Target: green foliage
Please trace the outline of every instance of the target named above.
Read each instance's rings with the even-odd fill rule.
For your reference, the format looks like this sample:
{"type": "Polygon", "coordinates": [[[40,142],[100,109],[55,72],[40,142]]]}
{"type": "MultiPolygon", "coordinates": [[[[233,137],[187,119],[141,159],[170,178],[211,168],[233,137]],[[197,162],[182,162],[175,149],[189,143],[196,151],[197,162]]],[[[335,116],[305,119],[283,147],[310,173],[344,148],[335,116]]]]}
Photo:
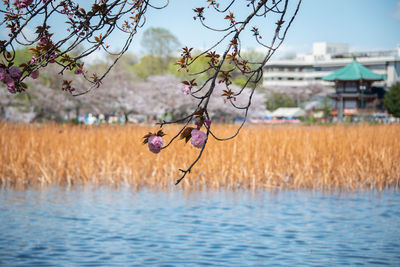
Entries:
{"type": "Polygon", "coordinates": [[[30,98],[30,96],[26,93],[21,93],[16,95],[15,94],[15,98],[21,101],[25,102],[29,102],[30,98]]]}
{"type": "MultiPolygon", "coordinates": [[[[251,70],[255,69],[259,67],[259,63],[263,61],[265,56],[264,54],[255,50],[250,50],[246,52],[242,52],[241,56],[242,56],[243,59],[248,61],[249,62],[248,66],[249,66],[251,70]],[[256,63],[258,64],[253,64],[256,63]]],[[[244,86],[247,80],[249,75],[237,75],[239,76],[234,79],[233,83],[241,87],[244,86]]],[[[262,85],[263,80],[262,76],[256,86],[259,87],[262,85]]],[[[253,87],[254,83],[249,82],[246,87],[253,87]]]]}
{"type": "Polygon", "coordinates": [[[296,107],[296,105],[295,100],[294,102],[292,98],[279,92],[272,92],[268,98],[266,104],[267,109],[270,110],[276,110],[277,108],[284,107],[296,107]]]}
{"type": "Polygon", "coordinates": [[[325,97],[323,100],[323,109],[322,107],[323,113],[323,117],[328,117],[332,108],[331,107],[329,100],[329,98],[325,97]]]}
{"type": "MultiPolygon", "coordinates": [[[[180,44],[176,37],[166,29],[162,28],[148,28],[143,34],[142,40],[141,42],[143,47],[146,51],[147,55],[141,58],[139,63],[132,66],[132,70],[141,78],[145,78],[149,76],[156,75],[161,75],[170,72],[170,66],[176,60],[170,56],[173,51],[178,49],[180,44]]],[[[130,60],[131,63],[135,63],[135,59],[131,55],[130,60]]]]}
{"type": "Polygon", "coordinates": [[[139,63],[135,65],[132,66],[132,70],[141,78],[147,78],[148,76],[159,75],[165,74],[168,70],[168,65],[171,64],[167,61],[162,60],[161,58],[149,55],[141,58],[139,63]]]}
{"type": "Polygon", "coordinates": [[[315,124],[317,121],[315,117],[313,116],[309,116],[303,117],[304,116],[300,117],[300,119],[303,123],[308,124],[315,124]]]}
{"type": "Polygon", "coordinates": [[[397,83],[391,88],[389,92],[385,94],[384,101],[384,105],[388,112],[394,116],[396,117],[400,117],[400,82],[398,83],[397,83]]]}
{"type": "Polygon", "coordinates": [[[170,56],[172,52],[178,48],[180,44],[177,38],[171,33],[167,29],[161,28],[148,28],[143,34],[141,43],[144,49],[147,50],[148,54],[154,56],[159,57],[164,59],[169,56],[170,56]]]}
{"type": "Polygon", "coordinates": [[[236,85],[240,87],[246,86],[245,85],[247,81],[247,79],[243,76],[239,76],[235,79],[234,79],[232,83],[235,85],[236,85]]]}
{"type": "Polygon", "coordinates": [[[135,54],[131,53],[125,53],[121,58],[119,61],[119,64],[129,67],[134,65],[138,63],[139,61],[138,57],[135,54]]]}
{"type": "MultiPolygon", "coordinates": [[[[250,62],[248,63],[262,62],[264,59],[264,54],[255,50],[249,50],[249,51],[241,53],[242,58],[248,61],[250,62]]],[[[249,63],[250,67],[254,67],[258,65],[256,64],[250,64],[249,63]]]]}
{"type": "MultiPolygon", "coordinates": [[[[29,50],[29,47],[24,47],[23,49],[19,49],[15,51],[15,54],[14,65],[18,65],[17,66],[23,63],[26,63],[31,60],[32,56],[32,54],[29,50]]],[[[8,62],[4,59],[3,55],[4,54],[1,54],[0,59],[3,63],[8,62]]]]}

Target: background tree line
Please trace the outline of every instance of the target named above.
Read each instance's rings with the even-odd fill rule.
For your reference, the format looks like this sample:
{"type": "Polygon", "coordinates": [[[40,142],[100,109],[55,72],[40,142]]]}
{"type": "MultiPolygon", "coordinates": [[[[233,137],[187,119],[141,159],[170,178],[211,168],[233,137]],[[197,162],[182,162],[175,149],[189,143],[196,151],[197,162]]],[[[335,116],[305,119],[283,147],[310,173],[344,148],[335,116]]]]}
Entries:
{"type": "MultiPolygon", "coordinates": [[[[192,73],[197,73],[207,68],[209,60],[204,54],[189,69],[178,72],[177,62],[178,58],[176,49],[180,44],[178,39],[166,29],[160,28],[149,28],[144,32],[141,44],[145,54],[141,57],[131,53],[126,53],[121,59],[114,70],[106,78],[102,86],[94,91],[82,96],[74,97],[67,93],[60,93],[59,89],[62,85],[58,69],[52,66],[46,69],[35,83],[30,84],[30,88],[24,93],[17,95],[9,95],[5,89],[0,91],[0,116],[13,120],[34,121],[54,120],[61,121],[74,119],[81,115],[89,113],[106,114],[123,114],[126,118],[131,114],[140,114],[155,118],[161,114],[169,114],[173,117],[178,117],[195,107],[192,99],[182,94],[180,80],[190,79],[192,73]],[[148,109],[149,105],[153,109],[148,109]]],[[[280,107],[296,107],[296,96],[264,89],[260,81],[254,98],[252,111],[256,112],[265,109],[274,110],[280,107]]],[[[210,110],[218,117],[232,118],[241,116],[240,110],[235,109],[228,105],[223,105],[223,99],[216,98],[211,101],[210,110]]],[[[106,69],[108,62],[113,60],[112,56],[108,56],[88,66],[89,70],[102,71],[106,69]]],[[[261,60],[264,55],[254,50],[241,53],[250,62],[255,62],[261,60]]],[[[19,64],[28,60],[30,55],[29,48],[19,49],[15,63],[19,64]]],[[[243,86],[247,80],[239,73],[233,73],[233,85],[243,86]]],[[[82,76],[64,74],[69,80],[73,80],[73,84],[84,86],[84,81],[82,76]]],[[[206,80],[210,74],[206,71],[196,77],[199,82],[206,80]]]]}

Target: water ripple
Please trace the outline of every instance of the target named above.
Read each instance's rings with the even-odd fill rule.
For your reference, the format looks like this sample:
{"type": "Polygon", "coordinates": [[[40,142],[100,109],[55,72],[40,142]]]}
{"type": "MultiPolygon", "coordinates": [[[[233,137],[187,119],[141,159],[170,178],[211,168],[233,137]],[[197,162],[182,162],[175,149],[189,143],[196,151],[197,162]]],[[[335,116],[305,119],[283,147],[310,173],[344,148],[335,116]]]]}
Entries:
{"type": "Polygon", "coordinates": [[[189,194],[182,192],[160,192],[102,189],[90,190],[86,188],[76,189],[51,188],[41,191],[30,190],[19,192],[8,190],[0,191],[0,265],[25,266],[41,266],[76,265],[82,266],[117,265],[144,266],[174,266],[178,265],[193,266],[311,266],[338,266],[343,265],[400,266],[400,196],[397,192],[389,191],[379,194],[371,192],[352,194],[329,194],[290,191],[274,193],[268,192],[196,192],[189,194]]]}

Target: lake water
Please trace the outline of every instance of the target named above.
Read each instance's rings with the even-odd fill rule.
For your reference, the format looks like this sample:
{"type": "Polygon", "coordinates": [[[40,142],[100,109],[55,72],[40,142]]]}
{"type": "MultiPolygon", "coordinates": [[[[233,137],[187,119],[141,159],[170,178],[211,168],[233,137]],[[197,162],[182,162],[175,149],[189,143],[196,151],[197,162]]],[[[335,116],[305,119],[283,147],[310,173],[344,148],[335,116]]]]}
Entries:
{"type": "Polygon", "coordinates": [[[400,195],[398,191],[351,193],[318,193],[306,191],[262,192],[251,193],[247,191],[233,192],[229,191],[211,192],[156,191],[142,190],[137,192],[126,189],[92,188],[85,187],[72,189],[58,188],[20,191],[0,190],[0,265],[11,266],[53,266],[57,265],[94,266],[122,265],[127,266],[197,266],[201,265],[218,266],[353,266],[361,265],[372,266],[400,266],[400,195]]]}

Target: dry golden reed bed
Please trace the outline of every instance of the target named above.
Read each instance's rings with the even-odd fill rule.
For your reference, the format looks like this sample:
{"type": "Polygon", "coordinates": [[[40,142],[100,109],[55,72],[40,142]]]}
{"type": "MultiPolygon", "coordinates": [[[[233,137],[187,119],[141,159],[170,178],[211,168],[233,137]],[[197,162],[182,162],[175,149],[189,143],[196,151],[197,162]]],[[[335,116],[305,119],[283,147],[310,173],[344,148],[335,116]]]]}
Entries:
{"type": "MultiPolygon", "coordinates": [[[[241,132],[236,139],[226,142],[210,141],[203,157],[190,174],[178,186],[182,188],[210,188],[289,189],[346,190],[394,188],[398,190],[400,179],[400,125],[348,125],[326,126],[289,126],[267,127],[250,125],[241,132]]],[[[148,151],[147,146],[141,144],[143,135],[158,127],[140,126],[96,126],[92,127],[65,125],[18,125],[3,123],[0,127],[0,186],[5,187],[21,187],[43,185],[123,185],[127,184],[136,188],[147,187],[171,188],[180,174],[178,168],[186,168],[195,157],[198,150],[182,141],[156,155],[148,151]]],[[[235,127],[215,125],[217,133],[221,136],[227,136],[234,131],[235,127]]],[[[172,135],[173,127],[165,129],[167,141],[172,135]]]]}

